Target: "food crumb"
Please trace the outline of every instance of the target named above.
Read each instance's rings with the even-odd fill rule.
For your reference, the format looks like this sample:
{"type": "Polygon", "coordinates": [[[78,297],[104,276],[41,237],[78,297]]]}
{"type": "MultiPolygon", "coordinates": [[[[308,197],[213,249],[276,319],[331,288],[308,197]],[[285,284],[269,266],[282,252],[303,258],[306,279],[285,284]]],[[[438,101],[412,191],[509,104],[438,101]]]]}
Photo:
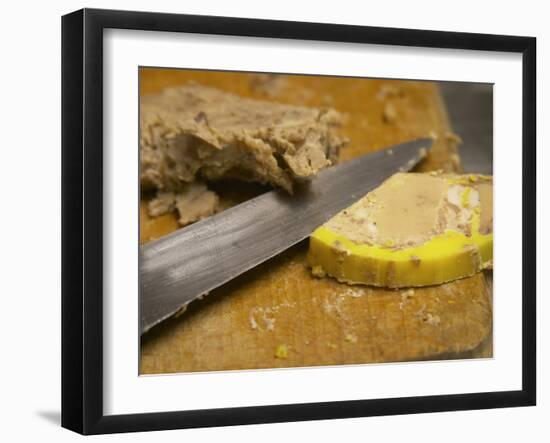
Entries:
{"type": "Polygon", "coordinates": [[[326,274],[322,268],[321,266],[317,265],[312,267],[312,275],[319,278],[322,278],[326,276],[326,274]]]}
{"type": "Polygon", "coordinates": [[[363,296],[364,295],[364,291],[362,289],[351,287],[349,287],[344,290],[343,294],[349,296],[353,298],[359,298],[363,296]]]}
{"type": "Polygon", "coordinates": [[[437,315],[432,315],[431,313],[427,313],[425,318],[424,321],[429,324],[435,326],[439,325],[440,321],[440,317],[437,315]]]}
{"type": "Polygon", "coordinates": [[[325,313],[330,314],[335,314],[336,317],[344,318],[345,317],[344,313],[342,309],[342,305],[344,302],[345,295],[341,294],[337,296],[329,297],[333,300],[325,299],[323,306],[325,313]]]}
{"type": "Polygon", "coordinates": [[[285,344],[279,344],[276,349],[275,352],[275,357],[281,359],[286,359],[288,356],[288,346],[285,344]]]}
{"type": "Polygon", "coordinates": [[[399,307],[402,311],[406,303],[413,297],[414,293],[414,288],[413,290],[412,288],[405,291],[401,292],[401,302],[399,303],[399,307]]]}
{"type": "Polygon", "coordinates": [[[266,324],[266,328],[268,331],[272,331],[274,330],[275,322],[275,318],[272,318],[264,316],[264,320],[266,324]]]}
{"type": "Polygon", "coordinates": [[[186,312],[188,305],[187,303],[186,305],[185,305],[181,307],[175,312],[174,317],[174,318],[178,318],[179,317],[186,312]]]}
{"type": "Polygon", "coordinates": [[[426,307],[425,303],[415,314],[415,315],[417,318],[424,319],[425,317],[425,313],[426,307]]]}
{"type": "Polygon", "coordinates": [[[392,123],[396,120],[397,116],[397,111],[395,107],[392,103],[386,103],[384,107],[382,118],[385,123],[392,123]]]}
{"type": "Polygon", "coordinates": [[[347,333],[345,336],[345,341],[352,343],[356,343],[357,341],[357,337],[356,335],[351,333],[347,333]]]}
{"type": "Polygon", "coordinates": [[[423,322],[429,324],[433,326],[438,326],[440,323],[440,317],[429,312],[426,312],[426,307],[424,304],[421,309],[415,313],[415,316],[421,320],[423,322]]]}
{"type": "Polygon", "coordinates": [[[201,300],[208,295],[209,295],[209,291],[205,292],[196,297],[196,300],[201,300]]]}
{"type": "Polygon", "coordinates": [[[277,306],[269,307],[256,307],[252,308],[249,312],[249,317],[248,317],[251,329],[256,330],[262,330],[273,331],[274,329],[276,320],[274,314],[278,312],[281,307],[291,307],[295,305],[290,303],[286,302],[277,306]],[[263,323],[263,329],[261,326],[263,323]]]}
{"type": "Polygon", "coordinates": [[[258,329],[258,324],[256,320],[254,315],[255,311],[253,308],[249,313],[249,321],[251,328],[251,329],[255,330],[258,329]]]}

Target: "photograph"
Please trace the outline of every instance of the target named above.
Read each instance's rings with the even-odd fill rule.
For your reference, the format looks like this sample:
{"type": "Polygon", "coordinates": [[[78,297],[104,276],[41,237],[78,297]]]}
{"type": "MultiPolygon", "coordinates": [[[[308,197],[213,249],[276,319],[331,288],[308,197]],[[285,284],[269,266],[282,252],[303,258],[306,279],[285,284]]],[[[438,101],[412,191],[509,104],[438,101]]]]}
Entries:
{"type": "Polygon", "coordinates": [[[62,16],[61,87],[61,289],[61,426],[84,435],[348,419],[408,415],[414,424],[422,414],[524,407],[537,405],[537,221],[536,38],[529,35],[432,29],[431,25],[395,27],[279,19],[85,8],[62,16]]]}
{"type": "Polygon", "coordinates": [[[4,136],[1,178],[4,191],[2,294],[7,302],[2,316],[1,441],[18,442],[102,442],[333,443],[353,435],[368,441],[440,443],[489,442],[549,442],[550,386],[541,376],[550,365],[550,323],[543,320],[550,284],[544,263],[550,263],[550,204],[550,155],[543,156],[541,138],[550,118],[550,87],[540,88],[550,69],[550,27],[540,1],[503,6],[480,2],[444,6],[435,0],[383,2],[264,2],[208,0],[199,2],[87,1],[58,0],[53,2],[9,2],[2,28],[4,136]]]}
{"type": "Polygon", "coordinates": [[[162,66],[139,66],[139,147],[139,326],[135,331],[140,342],[139,375],[154,375],[197,372],[252,370],[447,360],[488,359],[493,357],[493,84],[486,83],[211,70],[185,69],[162,66]]]}

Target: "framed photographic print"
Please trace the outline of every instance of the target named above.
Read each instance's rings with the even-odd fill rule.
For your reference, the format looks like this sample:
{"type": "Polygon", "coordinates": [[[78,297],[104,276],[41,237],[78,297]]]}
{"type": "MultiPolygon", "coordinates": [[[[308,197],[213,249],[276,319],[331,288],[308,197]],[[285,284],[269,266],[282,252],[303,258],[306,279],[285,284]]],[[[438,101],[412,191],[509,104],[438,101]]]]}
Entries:
{"type": "Polygon", "coordinates": [[[84,9],[62,17],[62,170],[63,174],[62,426],[84,434],[123,432],[535,405],[535,348],[535,200],[535,38],[184,15],[84,9]]]}

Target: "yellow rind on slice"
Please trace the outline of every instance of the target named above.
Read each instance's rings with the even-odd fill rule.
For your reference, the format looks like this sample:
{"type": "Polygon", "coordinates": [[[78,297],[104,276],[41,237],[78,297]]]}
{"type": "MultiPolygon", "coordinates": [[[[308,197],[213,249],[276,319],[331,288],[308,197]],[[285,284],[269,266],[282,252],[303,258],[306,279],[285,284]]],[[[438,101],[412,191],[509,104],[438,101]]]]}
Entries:
{"type": "MultiPolygon", "coordinates": [[[[315,230],[310,239],[308,258],[313,274],[319,276],[329,275],[343,282],[354,284],[364,284],[394,288],[402,287],[434,285],[469,276],[491,266],[493,253],[493,233],[480,234],[480,211],[477,207],[471,214],[471,235],[449,229],[421,244],[410,247],[396,248],[386,242],[381,245],[358,244],[341,233],[335,232],[324,225],[315,230]]],[[[469,192],[462,196],[462,203],[466,205],[469,192]]]]}

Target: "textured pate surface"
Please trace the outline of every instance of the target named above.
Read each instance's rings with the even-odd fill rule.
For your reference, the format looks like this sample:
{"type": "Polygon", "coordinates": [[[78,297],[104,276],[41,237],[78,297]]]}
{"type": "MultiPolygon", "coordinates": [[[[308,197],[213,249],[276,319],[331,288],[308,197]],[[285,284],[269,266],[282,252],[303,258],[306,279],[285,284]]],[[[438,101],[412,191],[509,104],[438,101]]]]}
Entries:
{"type": "Polygon", "coordinates": [[[449,229],[470,236],[472,216],[475,210],[480,210],[480,232],[485,234],[492,231],[492,178],[478,175],[456,175],[432,173],[428,174],[418,173],[398,173],[388,179],[379,187],[328,221],[324,226],[334,232],[345,236],[355,243],[396,248],[404,248],[420,245],[449,229]]]}
{"type": "MultiPolygon", "coordinates": [[[[292,193],[294,181],[310,178],[322,169],[336,162],[339,149],[344,142],[333,130],[341,124],[341,115],[331,109],[294,106],[244,98],[215,89],[194,84],[181,87],[166,89],[161,94],[142,96],[140,104],[140,135],[141,181],[142,189],[161,191],[161,202],[151,202],[149,209],[151,215],[160,215],[163,209],[173,208],[174,201],[169,202],[172,193],[187,193],[189,183],[230,179],[249,181],[281,187],[292,193]]],[[[211,204],[211,214],[215,209],[216,200],[209,194],[204,194],[211,204]]],[[[180,221],[194,221],[180,213],[180,221]]],[[[204,206],[200,199],[194,198],[193,202],[204,206]]]]}

